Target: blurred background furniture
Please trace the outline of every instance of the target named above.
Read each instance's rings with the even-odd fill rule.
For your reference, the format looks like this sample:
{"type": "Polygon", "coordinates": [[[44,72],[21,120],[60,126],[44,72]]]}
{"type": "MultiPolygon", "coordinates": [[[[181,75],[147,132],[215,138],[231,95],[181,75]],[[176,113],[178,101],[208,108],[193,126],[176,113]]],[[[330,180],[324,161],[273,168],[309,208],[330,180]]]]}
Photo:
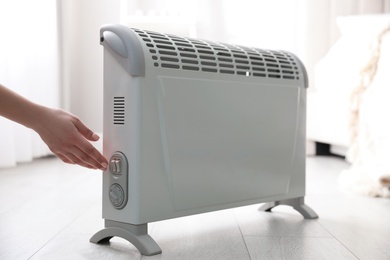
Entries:
{"type": "MultiPolygon", "coordinates": [[[[309,141],[308,154],[334,154],[345,156],[351,144],[351,96],[360,83],[362,69],[370,62],[375,50],[372,49],[372,44],[383,31],[390,26],[390,14],[382,14],[390,11],[388,1],[337,1],[338,5],[332,13],[332,20],[329,24],[330,28],[328,36],[330,49],[313,67],[311,86],[315,86],[308,92],[308,112],[307,137],[309,141]]],[[[382,45],[384,49],[378,62],[378,69],[374,78],[375,84],[389,84],[390,80],[382,71],[388,59],[384,53],[389,43],[384,39],[382,45]]]]}

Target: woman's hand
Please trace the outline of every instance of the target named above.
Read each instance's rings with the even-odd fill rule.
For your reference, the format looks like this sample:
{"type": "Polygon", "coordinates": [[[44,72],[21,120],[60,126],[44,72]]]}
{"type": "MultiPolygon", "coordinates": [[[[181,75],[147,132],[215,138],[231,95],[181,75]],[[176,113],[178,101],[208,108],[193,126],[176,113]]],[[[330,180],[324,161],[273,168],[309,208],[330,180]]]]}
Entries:
{"type": "Polygon", "coordinates": [[[99,140],[99,136],[92,131],[81,122],[79,118],[63,110],[57,109],[53,109],[45,107],[41,107],[40,118],[36,120],[32,128],[37,132],[53,153],[63,161],[67,163],[80,165],[88,168],[95,169],[106,170],[108,162],[99,151],[92,146],[89,141],[95,141],[99,140]]]}
{"type": "Polygon", "coordinates": [[[74,164],[78,164],[88,168],[106,170],[108,162],[99,151],[94,148],[89,141],[96,141],[100,138],[82,123],[79,118],[65,111],[58,109],[54,109],[39,105],[23,97],[0,84],[0,115],[32,129],[36,131],[54,154],[58,156],[63,162],[74,164]]]}

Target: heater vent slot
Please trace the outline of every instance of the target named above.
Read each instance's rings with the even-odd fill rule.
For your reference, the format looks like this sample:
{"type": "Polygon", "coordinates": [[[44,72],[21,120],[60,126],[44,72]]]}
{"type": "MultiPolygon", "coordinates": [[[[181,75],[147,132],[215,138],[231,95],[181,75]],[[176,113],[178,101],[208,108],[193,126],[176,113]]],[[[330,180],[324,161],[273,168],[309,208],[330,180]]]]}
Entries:
{"type": "Polygon", "coordinates": [[[231,74],[246,77],[258,77],[275,78],[289,80],[298,80],[302,76],[295,58],[287,52],[281,51],[267,50],[235,45],[182,37],[149,31],[145,30],[133,29],[143,41],[150,54],[154,67],[165,69],[169,69],[193,71],[209,73],[216,73],[231,74]]]}
{"type": "Polygon", "coordinates": [[[114,125],[124,125],[125,123],[125,97],[114,97],[113,100],[113,121],[114,125]]]}

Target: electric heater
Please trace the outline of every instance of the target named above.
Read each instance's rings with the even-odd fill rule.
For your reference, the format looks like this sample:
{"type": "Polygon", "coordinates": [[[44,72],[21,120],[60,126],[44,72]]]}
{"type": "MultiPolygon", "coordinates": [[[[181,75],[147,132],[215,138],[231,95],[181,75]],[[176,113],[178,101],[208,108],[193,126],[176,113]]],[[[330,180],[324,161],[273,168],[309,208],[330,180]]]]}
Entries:
{"type": "Polygon", "coordinates": [[[105,228],[94,235],[90,241],[96,243],[107,241],[116,235],[132,242],[143,255],[161,254],[161,249],[148,234],[147,223],[177,217],[252,204],[268,202],[260,208],[267,211],[280,204],[292,206],[306,218],[317,218],[316,213],[304,204],[305,186],[305,124],[307,76],[303,65],[298,58],[289,52],[268,50],[181,37],[118,25],[106,25],[101,28],[100,42],[104,47],[104,154],[109,160],[109,168],[103,175],[103,217],[105,221],[105,228]]]}

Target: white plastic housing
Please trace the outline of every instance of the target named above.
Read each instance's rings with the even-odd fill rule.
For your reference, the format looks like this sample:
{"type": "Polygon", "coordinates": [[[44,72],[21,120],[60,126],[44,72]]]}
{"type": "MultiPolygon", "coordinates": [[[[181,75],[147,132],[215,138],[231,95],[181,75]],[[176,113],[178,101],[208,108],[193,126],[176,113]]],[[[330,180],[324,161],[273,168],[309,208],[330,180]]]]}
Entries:
{"type": "Polygon", "coordinates": [[[244,205],[301,197],[305,195],[305,126],[307,78],[303,65],[295,56],[287,52],[265,50],[185,38],[140,30],[117,25],[108,25],[101,28],[101,41],[104,48],[104,155],[109,159],[116,151],[126,155],[128,170],[125,191],[128,200],[123,208],[114,208],[109,197],[109,187],[118,180],[108,169],[103,175],[103,218],[131,224],[139,224],[244,205]]]}

